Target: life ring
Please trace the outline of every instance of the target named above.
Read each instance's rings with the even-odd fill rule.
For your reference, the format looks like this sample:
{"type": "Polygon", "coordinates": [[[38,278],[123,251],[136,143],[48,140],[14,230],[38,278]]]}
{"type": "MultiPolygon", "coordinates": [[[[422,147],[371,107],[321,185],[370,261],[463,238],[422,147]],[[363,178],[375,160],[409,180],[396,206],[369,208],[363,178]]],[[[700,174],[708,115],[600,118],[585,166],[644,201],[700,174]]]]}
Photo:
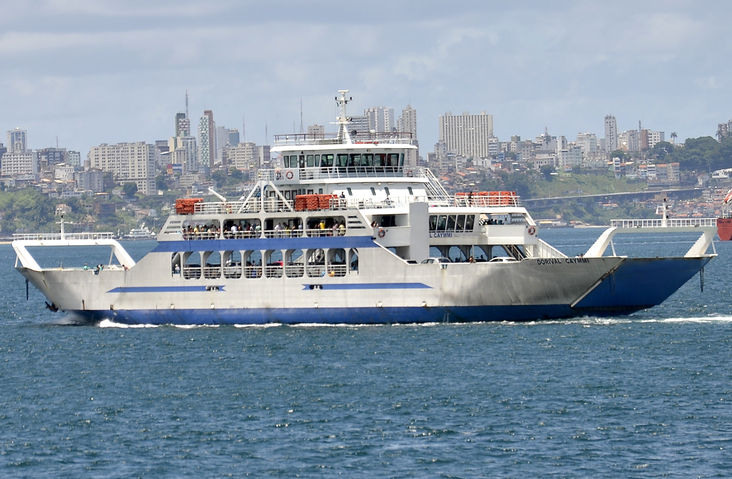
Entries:
{"type": "Polygon", "coordinates": [[[379,228],[378,233],[378,237],[380,238],[384,238],[386,233],[386,232],[383,228],[379,228]]]}
{"type": "Polygon", "coordinates": [[[536,232],[536,229],[534,225],[528,227],[528,234],[533,236],[536,232]]]}
{"type": "Polygon", "coordinates": [[[281,180],[282,176],[282,175],[281,171],[278,170],[275,172],[275,176],[276,180],[281,180]]]}
{"type": "Polygon", "coordinates": [[[288,170],[285,175],[288,180],[289,180],[293,179],[294,175],[292,171],[290,170],[288,170]]]}

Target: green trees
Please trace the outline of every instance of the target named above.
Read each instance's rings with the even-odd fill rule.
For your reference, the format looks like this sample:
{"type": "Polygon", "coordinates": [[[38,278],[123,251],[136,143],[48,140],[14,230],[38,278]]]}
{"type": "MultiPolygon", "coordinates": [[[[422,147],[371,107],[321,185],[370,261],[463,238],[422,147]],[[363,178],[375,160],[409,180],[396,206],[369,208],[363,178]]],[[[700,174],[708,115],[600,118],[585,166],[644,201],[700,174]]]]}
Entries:
{"type": "Polygon", "coordinates": [[[4,234],[10,234],[18,232],[31,232],[38,231],[40,225],[43,229],[52,230],[54,226],[55,202],[49,201],[47,196],[32,188],[12,192],[0,192],[0,231],[4,234]]]}
{"type": "Polygon", "coordinates": [[[683,148],[674,148],[672,153],[666,156],[666,161],[674,161],[679,162],[681,170],[704,172],[710,172],[719,169],[728,168],[732,168],[732,138],[726,138],[720,143],[709,135],[705,137],[693,138],[686,139],[683,148]]]}

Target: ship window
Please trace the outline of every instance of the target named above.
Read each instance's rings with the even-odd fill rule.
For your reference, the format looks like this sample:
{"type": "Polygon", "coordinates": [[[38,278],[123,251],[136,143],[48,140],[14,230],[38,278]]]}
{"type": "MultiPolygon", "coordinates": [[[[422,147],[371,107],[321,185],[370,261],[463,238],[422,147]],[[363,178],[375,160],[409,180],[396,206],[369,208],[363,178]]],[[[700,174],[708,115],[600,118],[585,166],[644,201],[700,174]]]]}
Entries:
{"type": "Polygon", "coordinates": [[[283,164],[285,168],[289,168],[290,160],[289,161],[289,156],[285,155],[284,157],[283,155],[283,164]]]}
{"type": "Polygon", "coordinates": [[[389,153],[388,156],[388,161],[387,166],[390,166],[395,167],[400,166],[399,161],[399,154],[397,153],[389,153]]]}
{"type": "Polygon", "coordinates": [[[348,155],[346,154],[337,154],[337,166],[340,167],[344,167],[348,166],[348,155]]]}
{"type": "Polygon", "coordinates": [[[328,255],[327,274],[331,277],[340,277],[345,276],[347,267],[346,264],[346,254],[344,249],[338,248],[328,250],[328,255]]]}
{"type": "Polygon", "coordinates": [[[285,273],[287,277],[302,277],[304,272],[304,256],[302,250],[295,249],[293,250],[287,250],[285,254],[285,273]]]}
{"type": "Polygon", "coordinates": [[[399,165],[400,167],[404,165],[404,153],[401,153],[399,156],[399,165]]]}
{"type": "Polygon", "coordinates": [[[178,253],[172,253],[171,271],[174,276],[177,276],[181,274],[181,262],[182,260],[181,253],[177,252],[178,253]]]}
{"type": "Polygon", "coordinates": [[[456,231],[462,231],[464,230],[465,222],[465,215],[458,215],[457,218],[456,227],[456,231]]]}
{"type": "Polygon", "coordinates": [[[471,232],[472,232],[474,228],[475,215],[469,215],[466,217],[465,230],[471,232]]]}
{"type": "Polygon", "coordinates": [[[306,163],[305,162],[305,156],[303,155],[299,155],[299,166],[300,168],[304,168],[306,163]]]}
{"type": "Polygon", "coordinates": [[[350,270],[353,274],[353,272],[358,272],[358,250],[356,249],[350,249],[349,254],[349,260],[350,270]]]}
{"type": "Polygon", "coordinates": [[[351,187],[347,187],[347,191],[349,196],[353,196],[352,190],[351,187]]]}
{"type": "Polygon", "coordinates": [[[438,219],[437,215],[431,215],[429,218],[429,230],[432,231],[436,230],[437,228],[437,219],[438,219]]]}
{"type": "Polygon", "coordinates": [[[182,271],[184,279],[199,279],[201,276],[201,260],[199,252],[185,252],[183,259],[183,267],[182,271]]]}
{"type": "Polygon", "coordinates": [[[454,231],[455,229],[456,217],[453,215],[449,215],[447,219],[447,225],[446,230],[449,231],[454,231]]]}
{"type": "Polygon", "coordinates": [[[218,251],[214,251],[212,252],[207,252],[203,253],[205,260],[205,265],[203,270],[203,274],[204,278],[209,279],[215,279],[220,277],[221,273],[221,260],[220,255],[218,251]]]}
{"type": "Polygon", "coordinates": [[[409,186],[407,187],[409,195],[412,196],[413,196],[413,190],[411,186],[409,186]]]}
{"type": "Polygon", "coordinates": [[[373,154],[363,154],[362,156],[363,160],[363,164],[366,166],[372,166],[373,164],[373,154]]]}
{"type": "Polygon", "coordinates": [[[262,274],[262,258],[261,253],[258,249],[253,251],[246,251],[244,256],[245,272],[245,277],[252,279],[256,278],[260,278],[262,274]]]}
{"type": "Polygon", "coordinates": [[[391,195],[390,194],[390,190],[389,187],[384,187],[384,190],[387,196],[391,195]]]}
{"type": "Polygon", "coordinates": [[[468,258],[465,252],[461,247],[457,246],[451,246],[448,251],[448,257],[451,261],[456,263],[459,262],[466,262],[468,258]]]}
{"type": "Polygon", "coordinates": [[[224,267],[223,271],[226,278],[233,278],[237,279],[241,277],[242,273],[242,268],[241,255],[240,251],[224,251],[223,256],[224,263],[224,267]]]}
{"type": "Polygon", "coordinates": [[[351,154],[350,157],[349,162],[349,166],[361,166],[361,155],[359,154],[351,154]]]}
{"type": "Polygon", "coordinates": [[[283,273],[283,263],[282,252],[279,250],[267,250],[264,255],[266,267],[265,268],[265,276],[269,278],[278,278],[282,277],[283,273]]]}
{"type": "Polygon", "coordinates": [[[329,167],[333,166],[334,156],[333,154],[323,154],[321,157],[321,166],[328,167],[329,167]]]}
{"type": "Polygon", "coordinates": [[[436,230],[440,231],[444,231],[446,227],[447,221],[447,215],[439,215],[436,230]]]}
{"type": "Polygon", "coordinates": [[[315,157],[315,156],[311,154],[312,155],[307,155],[307,165],[308,167],[312,167],[316,166],[315,157]]]}
{"type": "Polygon", "coordinates": [[[325,253],[323,249],[308,249],[306,255],[307,260],[307,264],[306,269],[308,277],[318,277],[325,276],[325,253]]]}
{"type": "Polygon", "coordinates": [[[385,161],[385,157],[386,155],[382,153],[376,153],[375,156],[374,166],[378,166],[380,167],[385,166],[386,162],[385,161]]]}
{"type": "Polygon", "coordinates": [[[373,196],[374,195],[375,197],[376,193],[375,189],[374,187],[370,187],[370,190],[373,196]]]}
{"type": "Polygon", "coordinates": [[[490,246],[486,245],[476,245],[472,247],[473,251],[472,254],[476,262],[483,262],[487,261],[490,256],[490,246]]]}

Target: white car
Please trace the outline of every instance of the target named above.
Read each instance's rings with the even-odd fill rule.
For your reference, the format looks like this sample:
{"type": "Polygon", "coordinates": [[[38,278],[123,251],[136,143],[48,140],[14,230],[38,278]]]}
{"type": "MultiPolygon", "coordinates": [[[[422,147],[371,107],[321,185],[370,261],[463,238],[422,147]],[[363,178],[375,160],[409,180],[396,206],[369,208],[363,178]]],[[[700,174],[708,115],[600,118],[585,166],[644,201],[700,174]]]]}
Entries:
{"type": "Polygon", "coordinates": [[[424,259],[421,264],[438,263],[451,263],[451,260],[445,257],[431,257],[424,259]]]}
{"type": "Polygon", "coordinates": [[[489,260],[489,262],[514,262],[518,261],[515,258],[511,257],[503,256],[499,256],[501,257],[495,257],[489,260]]]}

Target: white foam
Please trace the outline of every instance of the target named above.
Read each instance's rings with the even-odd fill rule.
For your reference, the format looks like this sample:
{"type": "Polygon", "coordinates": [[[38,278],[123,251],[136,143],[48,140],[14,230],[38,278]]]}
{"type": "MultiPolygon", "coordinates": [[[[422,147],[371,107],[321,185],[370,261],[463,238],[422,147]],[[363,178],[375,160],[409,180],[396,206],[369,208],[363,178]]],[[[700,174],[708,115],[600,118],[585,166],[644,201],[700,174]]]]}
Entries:
{"type": "Polygon", "coordinates": [[[236,328],[247,328],[264,329],[269,328],[278,327],[282,326],[282,323],[267,323],[263,324],[234,324],[233,326],[236,328]]]}
{"type": "Polygon", "coordinates": [[[118,328],[122,329],[141,328],[156,328],[160,325],[150,324],[129,324],[117,323],[113,321],[108,319],[104,319],[97,324],[98,327],[103,328],[118,328]]]}

